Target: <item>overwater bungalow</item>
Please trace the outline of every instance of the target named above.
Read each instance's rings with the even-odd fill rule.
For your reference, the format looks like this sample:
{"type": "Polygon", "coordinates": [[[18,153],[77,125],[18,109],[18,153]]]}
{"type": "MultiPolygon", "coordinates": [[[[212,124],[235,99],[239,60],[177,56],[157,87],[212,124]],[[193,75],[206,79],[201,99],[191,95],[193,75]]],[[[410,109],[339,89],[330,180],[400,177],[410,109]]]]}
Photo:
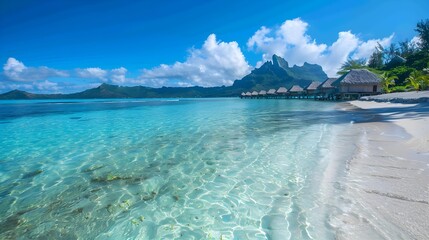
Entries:
{"type": "Polygon", "coordinates": [[[276,90],[274,89],[269,89],[269,92],[268,90],[267,95],[275,95],[276,94],[276,90]]]}
{"type": "Polygon", "coordinates": [[[312,97],[314,97],[315,96],[317,92],[317,88],[321,85],[321,82],[315,81],[314,81],[306,87],[304,89],[305,94],[307,98],[312,97]]]}
{"type": "Polygon", "coordinates": [[[289,90],[284,87],[280,87],[277,91],[275,89],[265,90],[242,93],[240,97],[249,98],[306,98],[313,97],[317,100],[344,100],[357,99],[364,96],[380,94],[382,89],[381,79],[375,74],[365,69],[357,69],[355,70],[351,70],[339,78],[328,78],[322,83],[315,81],[305,87],[305,89],[298,85],[293,85],[289,90]]]}
{"type": "Polygon", "coordinates": [[[284,87],[281,87],[276,91],[277,95],[283,95],[283,96],[287,94],[288,90],[284,87]]]}
{"type": "Polygon", "coordinates": [[[336,87],[331,85],[333,84],[332,83],[336,81],[339,78],[328,78],[320,84],[317,88],[317,90],[316,99],[325,100],[332,100],[334,99],[334,95],[336,91],[336,87]]]}
{"type": "Polygon", "coordinates": [[[301,86],[297,85],[293,85],[288,91],[291,97],[294,97],[301,98],[304,92],[304,90],[301,86]]]}
{"type": "Polygon", "coordinates": [[[334,82],[331,85],[338,88],[338,94],[341,99],[357,99],[363,96],[380,94],[382,89],[381,80],[377,75],[365,69],[354,69],[343,75],[334,82]]]}

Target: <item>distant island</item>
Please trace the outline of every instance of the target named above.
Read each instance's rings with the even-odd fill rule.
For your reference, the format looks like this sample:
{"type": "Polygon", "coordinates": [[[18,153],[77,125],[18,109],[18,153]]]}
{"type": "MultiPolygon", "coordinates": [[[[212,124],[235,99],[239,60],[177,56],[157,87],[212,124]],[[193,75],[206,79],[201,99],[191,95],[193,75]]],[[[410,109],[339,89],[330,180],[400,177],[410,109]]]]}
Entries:
{"type": "Polygon", "coordinates": [[[242,92],[253,91],[258,91],[266,89],[284,87],[288,88],[294,85],[298,85],[302,87],[308,86],[313,81],[324,81],[327,77],[321,66],[314,64],[304,63],[303,66],[292,66],[291,68],[286,60],[274,54],[271,61],[267,61],[260,67],[255,69],[249,74],[239,80],[235,80],[232,86],[210,87],[170,87],[154,88],[142,86],[122,86],[112,85],[104,83],[97,87],[76,93],[66,94],[36,94],[18,90],[10,91],[0,95],[0,100],[31,99],[83,99],[106,98],[179,98],[232,97],[239,96],[242,92]]]}

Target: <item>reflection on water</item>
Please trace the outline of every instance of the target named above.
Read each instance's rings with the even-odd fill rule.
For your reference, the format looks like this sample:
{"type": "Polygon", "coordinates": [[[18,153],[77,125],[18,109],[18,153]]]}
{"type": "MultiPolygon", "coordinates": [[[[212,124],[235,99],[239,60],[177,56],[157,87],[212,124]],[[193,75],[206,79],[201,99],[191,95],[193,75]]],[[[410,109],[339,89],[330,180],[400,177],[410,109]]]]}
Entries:
{"type": "Polygon", "coordinates": [[[175,101],[151,100],[74,101],[63,103],[44,101],[11,102],[1,104],[0,144],[2,148],[0,155],[0,239],[28,238],[51,239],[135,239],[267,239],[310,239],[319,236],[334,237],[331,229],[314,225],[323,214],[317,210],[320,203],[317,185],[326,163],[322,161],[331,140],[333,127],[350,121],[334,108],[335,104],[310,101],[280,100],[257,101],[234,99],[206,99],[175,101]]]}

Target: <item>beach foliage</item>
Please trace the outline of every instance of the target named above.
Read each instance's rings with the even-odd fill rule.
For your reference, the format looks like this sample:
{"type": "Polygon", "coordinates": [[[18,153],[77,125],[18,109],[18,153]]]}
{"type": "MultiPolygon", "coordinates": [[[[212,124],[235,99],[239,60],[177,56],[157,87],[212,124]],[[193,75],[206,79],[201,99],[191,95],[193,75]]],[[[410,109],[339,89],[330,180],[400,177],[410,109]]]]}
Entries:
{"type": "Polygon", "coordinates": [[[408,90],[408,86],[393,86],[390,88],[391,92],[407,92],[408,90]]]}
{"type": "Polygon", "coordinates": [[[366,59],[360,58],[362,59],[354,59],[350,58],[345,62],[343,63],[340,69],[337,73],[337,74],[342,75],[348,72],[353,69],[364,69],[368,68],[366,64],[366,59]]]}
{"type": "Polygon", "coordinates": [[[366,66],[362,66],[363,61],[353,60],[349,60],[344,64],[339,73],[346,72],[351,69],[367,68],[369,70],[379,75],[382,81],[384,91],[388,93],[392,92],[412,90],[425,90],[429,88],[429,19],[425,19],[417,23],[415,30],[417,33],[418,40],[410,41],[406,40],[398,43],[392,43],[389,47],[384,47],[380,44],[378,44],[371,56],[366,66]]]}
{"type": "Polygon", "coordinates": [[[389,72],[384,72],[384,73],[380,75],[380,77],[382,80],[382,86],[385,93],[390,93],[391,91],[391,86],[394,86],[395,84],[395,80],[399,78],[397,76],[392,74],[389,72]]]}
{"type": "Polygon", "coordinates": [[[411,55],[407,58],[407,62],[405,63],[405,67],[406,66],[417,69],[418,70],[422,70],[426,67],[428,62],[429,62],[429,52],[419,51],[411,55]]]}
{"type": "Polygon", "coordinates": [[[414,90],[418,91],[421,90],[425,90],[428,88],[429,84],[429,75],[427,75],[420,71],[416,70],[410,74],[410,76],[405,80],[407,80],[407,84],[408,84],[414,88],[414,90]]]}
{"type": "Polygon", "coordinates": [[[411,73],[416,70],[416,69],[402,65],[403,66],[399,66],[384,72],[388,72],[388,74],[392,75],[397,76],[397,79],[395,81],[396,85],[399,86],[405,86],[406,84],[406,78],[408,78],[411,73]]]}

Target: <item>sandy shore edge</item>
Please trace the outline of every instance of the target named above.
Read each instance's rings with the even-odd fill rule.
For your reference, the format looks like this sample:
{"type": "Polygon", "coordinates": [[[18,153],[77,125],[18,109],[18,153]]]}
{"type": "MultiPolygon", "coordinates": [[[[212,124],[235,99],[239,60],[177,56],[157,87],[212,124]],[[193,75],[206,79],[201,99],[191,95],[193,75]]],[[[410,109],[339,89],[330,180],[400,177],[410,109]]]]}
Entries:
{"type": "Polygon", "coordinates": [[[366,101],[351,101],[352,105],[360,108],[363,113],[376,116],[371,120],[353,124],[361,134],[356,138],[355,143],[358,150],[347,165],[347,176],[344,185],[345,192],[342,200],[349,202],[342,214],[336,217],[336,221],[341,221],[345,224],[338,230],[337,239],[429,239],[429,103],[409,104],[385,103],[366,101]]]}
{"type": "Polygon", "coordinates": [[[352,101],[351,104],[361,109],[369,110],[375,114],[383,116],[385,121],[391,122],[403,128],[407,133],[411,135],[410,141],[406,144],[411,148],[421,152],[429,153],[429,102],[426,103],[412,104],[392,103],[386,102],[358,101],[352,101]]]}

